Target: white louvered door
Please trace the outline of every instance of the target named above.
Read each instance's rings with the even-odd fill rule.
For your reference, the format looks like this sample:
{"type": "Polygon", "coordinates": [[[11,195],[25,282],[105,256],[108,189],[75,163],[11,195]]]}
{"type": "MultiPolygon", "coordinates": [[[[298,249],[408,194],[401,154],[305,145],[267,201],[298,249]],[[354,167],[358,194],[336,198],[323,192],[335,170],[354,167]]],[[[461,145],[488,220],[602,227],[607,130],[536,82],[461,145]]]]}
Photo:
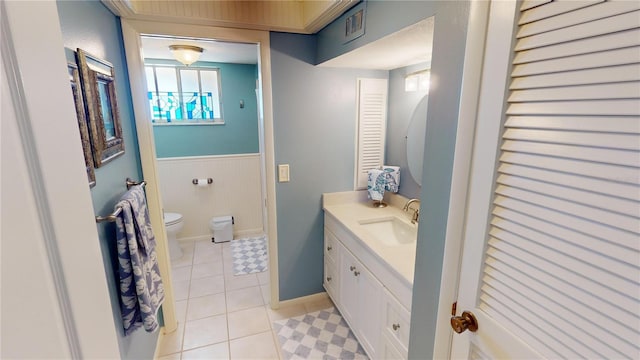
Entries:
{"type": "Polygon", "coordinates": [[[382,166],[384,161],[385,147],[387,109],[388,79],[358,79],[357,130],[355,189],[366,189],[368,171],[382,166]]]}
{"type": "Polygon", "coordinates": [[[478,320],[478,331],[454,335],[451,351],[452,358],[590,358],[597,359],[640,358],[640,1],[493,1],[491,6],[476,130],[457,311],[471,310],[478,320]]]}

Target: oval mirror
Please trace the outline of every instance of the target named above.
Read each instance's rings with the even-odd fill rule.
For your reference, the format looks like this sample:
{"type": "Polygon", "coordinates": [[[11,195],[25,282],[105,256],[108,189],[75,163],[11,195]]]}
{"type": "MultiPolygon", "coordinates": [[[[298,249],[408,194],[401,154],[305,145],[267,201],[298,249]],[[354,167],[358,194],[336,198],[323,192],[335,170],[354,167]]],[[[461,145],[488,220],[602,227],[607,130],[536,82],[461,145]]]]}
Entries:
{"type": "Polygon", "coordinates": [[[425,140],[427,116],[428,95],[425,95],[415,108],[407,132],[407,147],[406,145],[408,167],[411,175],[417,184],[421,186],[422,184],[422,178],[423,160],[425,140]]]}

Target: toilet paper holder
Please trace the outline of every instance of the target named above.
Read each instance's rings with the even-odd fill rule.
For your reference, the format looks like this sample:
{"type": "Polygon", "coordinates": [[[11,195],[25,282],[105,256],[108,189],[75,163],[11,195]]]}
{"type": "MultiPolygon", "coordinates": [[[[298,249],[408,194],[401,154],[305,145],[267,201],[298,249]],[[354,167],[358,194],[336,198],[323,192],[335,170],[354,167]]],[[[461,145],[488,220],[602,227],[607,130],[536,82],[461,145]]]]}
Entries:
{"type": "MultiPolygon", "coordinates": [[[[193,185],[197,185],[199,184],[199,180],[205,180],[203,179],[199,179],[195,178],[191,180],[193,185]]],[[[211,184],[213,183],[213,179],[212,178],[208,178],[206,179],[207,183],[207,184],[211,184]]]]}

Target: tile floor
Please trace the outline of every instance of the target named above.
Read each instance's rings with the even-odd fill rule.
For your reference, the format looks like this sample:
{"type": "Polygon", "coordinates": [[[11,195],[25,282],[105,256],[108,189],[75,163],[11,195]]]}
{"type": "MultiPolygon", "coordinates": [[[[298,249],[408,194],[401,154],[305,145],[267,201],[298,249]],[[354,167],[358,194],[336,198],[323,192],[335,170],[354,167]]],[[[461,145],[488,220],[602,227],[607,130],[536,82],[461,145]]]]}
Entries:
{"type": "Polygon", "coordinates": [[[316,302],[296,305],[274,311],[269,307],[269,271],[253,274],[234,276],[230,243],[216,244],[205,240],[194,242],[182,242],[183,258],[172,262],[173,281],[178,322],[178,328],[175,332],[161,336],[158,354],[160,360],[199,359],[281,359],[277,337],[272,326],[274,321],[301,315],[334,306],[329,299],[316,302]]]}

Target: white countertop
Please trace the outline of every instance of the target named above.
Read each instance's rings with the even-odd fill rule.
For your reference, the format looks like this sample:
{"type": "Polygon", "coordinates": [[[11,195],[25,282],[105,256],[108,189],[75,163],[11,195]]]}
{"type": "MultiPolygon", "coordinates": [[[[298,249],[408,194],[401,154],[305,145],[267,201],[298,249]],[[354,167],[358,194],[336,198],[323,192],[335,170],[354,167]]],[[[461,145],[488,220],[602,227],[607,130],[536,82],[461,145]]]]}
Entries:
{"type": "Polygon", "coordinates": [[[367,200],[366,191],[351,191],[353,192],[329,193],[323,194],[323,209],[337,220],[381,260],[386,263],[391,270],[397,272],[411,286],[413,285],[416,249],[416,243],[388,246],[376,240],[361,226],[360,221],[380,217],[393,216],[410,221],[411,213],[404,212],[401,208],[408,199],[396,194],[385,195],[385,200],[389,205],[384,208],[373,208],[371,200],[367,200]]]}

